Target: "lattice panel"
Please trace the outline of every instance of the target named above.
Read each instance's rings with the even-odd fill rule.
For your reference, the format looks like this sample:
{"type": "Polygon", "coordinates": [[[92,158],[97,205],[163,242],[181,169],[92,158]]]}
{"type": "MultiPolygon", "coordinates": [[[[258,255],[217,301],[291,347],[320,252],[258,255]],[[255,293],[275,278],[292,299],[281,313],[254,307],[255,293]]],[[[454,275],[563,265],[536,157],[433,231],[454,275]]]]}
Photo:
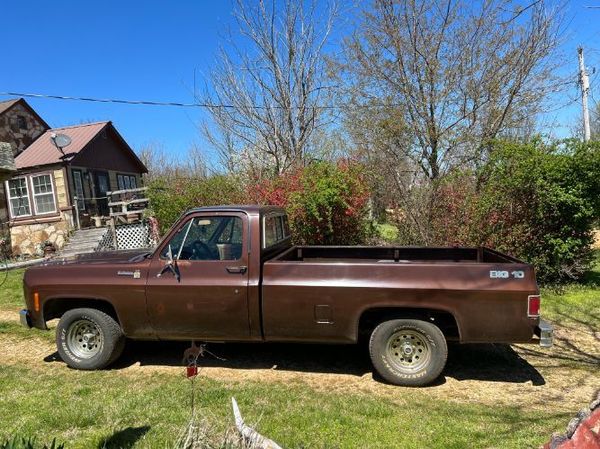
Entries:
{"type": "Polygon", "coordinates": [[[106,251],[116,249],[114,248],[113,237],[112,232],[107,228],[104,233],[100,241],[95,249],[95,251],[106,251]]]}
{"type": "Polygon", "coordinates": [[[116,231],[117,249],[129,249],[144,248],[149,246],[149,227],[143,223],[138,223],[134,224],[116,226],[116,231]]]}
{"type": "Polygon", "coordinates": [[[157,243],[152,236],[149,223],[145,222],[140,223],[127,224],[116,226],[115,230],[116,238],[116,242],[113,241],[113,234],[109,229],[98,246],[97,251],[104,251],[114,249],[130,249],[147,248],[155,246],[157,243]]]}

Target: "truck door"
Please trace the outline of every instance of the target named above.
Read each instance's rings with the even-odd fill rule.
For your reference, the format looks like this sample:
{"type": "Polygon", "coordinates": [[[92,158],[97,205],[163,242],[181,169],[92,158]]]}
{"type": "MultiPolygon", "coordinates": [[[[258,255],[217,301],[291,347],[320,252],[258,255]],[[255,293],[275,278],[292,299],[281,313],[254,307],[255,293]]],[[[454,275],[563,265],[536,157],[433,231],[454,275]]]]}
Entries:
{"type": "Polygon", "coordinates": [[[151,262],[146,289],[147,311],[154,330],[159,338],[182,338],[215,340],[236,340],[249,338],[248,301],[248,284],[247,215],[240,213],[224,213],[192,214],[175,227],[155,253],[151,262]]]}

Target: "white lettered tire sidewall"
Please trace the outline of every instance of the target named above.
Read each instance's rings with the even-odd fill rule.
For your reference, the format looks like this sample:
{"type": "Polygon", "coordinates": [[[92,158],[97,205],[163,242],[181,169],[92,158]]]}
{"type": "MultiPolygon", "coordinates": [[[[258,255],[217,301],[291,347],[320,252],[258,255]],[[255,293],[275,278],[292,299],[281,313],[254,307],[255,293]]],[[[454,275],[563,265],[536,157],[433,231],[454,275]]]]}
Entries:
{"type": "Polygon", "coordinates": [[[69,366],[76,369],[85,370],[96,370],[104,368],[115,360],[123,349],[124,337],[121,329],[118,323],[109,315],[97,309],[85,308],[81,308],[68,311],[64,313],[59,322],[56,331],[56,341],[58,353],[64,362],[69,366]],[[70,326],[74,323],[82,320],[89,321],[98,327],[102,335],[102,344],[98,353],[89,358],[85,358],[77,357],[69,346],[68,336],[70,326]]]}
{"type": "Polygon", "coordinates": [[[395,385],[408,386],[424,386],[429,384],[439,377],[445,366],[447,358],[447,345],[445,337],[438,327],[429,322],[413,319],[397,319],[383,322],[377,326],[371,335],[369,346],[370,355],[374,368],[385,380],[395,385]],[[396,334],[403,331],[414,332],[420,334],[421,338],[426,339],[430,352],[428,361],[422,368],[412,372],[401,370],[396,364],[389,360],[386,348],[390,339],[396,334]]]}

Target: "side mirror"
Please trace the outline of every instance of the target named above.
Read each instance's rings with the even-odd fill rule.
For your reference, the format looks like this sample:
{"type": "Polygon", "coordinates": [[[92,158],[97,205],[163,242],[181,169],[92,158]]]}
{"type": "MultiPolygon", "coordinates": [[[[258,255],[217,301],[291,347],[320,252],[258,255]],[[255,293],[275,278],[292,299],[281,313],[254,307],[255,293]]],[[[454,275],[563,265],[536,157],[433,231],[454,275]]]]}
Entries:
{"type": "Polygon", "coordinates": [[[174,265],[174,262],[172,248],[170,243],[168,246],[167,256],[168,258],[168,263],[172,265],[174,265]]]}
{"type": "Polygon", "coordinates": [[[179,271],[177,267],[176,259],[173,258],[173,254],[172,249],[169,243],[167,254],[167,261],[165,265],[161,271],[157,274],[157,278],[161,277],[165,272],[170,271],[175,277],[178,282],[180,281],[180,275],[179,271]]]}

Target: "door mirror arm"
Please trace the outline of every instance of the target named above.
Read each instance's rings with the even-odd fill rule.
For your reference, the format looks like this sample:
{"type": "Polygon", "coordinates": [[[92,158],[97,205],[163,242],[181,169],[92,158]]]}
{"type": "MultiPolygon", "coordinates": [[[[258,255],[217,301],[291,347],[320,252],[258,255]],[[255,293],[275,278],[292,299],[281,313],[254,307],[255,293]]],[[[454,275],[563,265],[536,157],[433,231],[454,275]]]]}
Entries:
{"type": "Polygon", "coordinates": [[[157,274],[157,278],[162,276],[165,272],[170,271],[175,277],[178,282],[180,282],[180,275],[179,270],[177,264],[177,259],[173,257],[172,247],[169,243],[167,254],[167,261],[165,265],[161,271],[157,274]]]}

